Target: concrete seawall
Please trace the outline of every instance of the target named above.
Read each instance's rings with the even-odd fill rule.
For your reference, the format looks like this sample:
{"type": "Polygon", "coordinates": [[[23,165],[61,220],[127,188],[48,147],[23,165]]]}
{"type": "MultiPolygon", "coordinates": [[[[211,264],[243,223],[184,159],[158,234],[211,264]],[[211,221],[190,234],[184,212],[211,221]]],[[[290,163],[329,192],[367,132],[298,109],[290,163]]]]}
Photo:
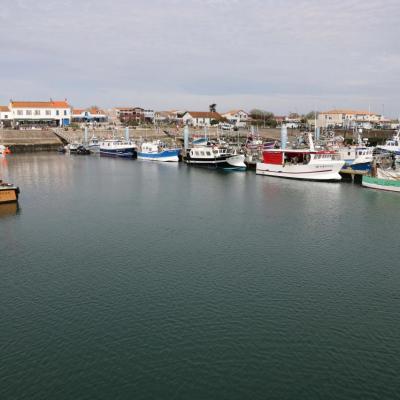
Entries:
{"type": "Polygon", "coordinates": [[[56,151],[62,143],[60,139],[50,130],[4,130],[0,129],[0,144],[8,146],[13,153],[43,151],[56,151]]]}

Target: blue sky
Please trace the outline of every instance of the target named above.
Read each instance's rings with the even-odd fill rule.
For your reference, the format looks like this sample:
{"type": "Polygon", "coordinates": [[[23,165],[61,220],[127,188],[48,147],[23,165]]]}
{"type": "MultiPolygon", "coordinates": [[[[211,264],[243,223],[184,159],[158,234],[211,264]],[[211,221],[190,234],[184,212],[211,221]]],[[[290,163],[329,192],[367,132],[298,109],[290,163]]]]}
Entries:
{"type": "Polygon", "coordinates": [[[369,109],[394,117],[400,116],[400,2],[396,0],[349,0],[345,1],[307,0],[245,0],[145,0],[3,0],[0,9],[0,46],[2,53],[0,68],[0,104],[6,104],[9,99],[36,100],[66,97],[75,107],[95,104],[101,106],[136,105],[158,109],[207,109],[208,105],[215,102],[219,111],[235,108],[250,109],[256,107],[282,114],[290,111],[305,112],[313,109],[346,108],[369,109]]]}

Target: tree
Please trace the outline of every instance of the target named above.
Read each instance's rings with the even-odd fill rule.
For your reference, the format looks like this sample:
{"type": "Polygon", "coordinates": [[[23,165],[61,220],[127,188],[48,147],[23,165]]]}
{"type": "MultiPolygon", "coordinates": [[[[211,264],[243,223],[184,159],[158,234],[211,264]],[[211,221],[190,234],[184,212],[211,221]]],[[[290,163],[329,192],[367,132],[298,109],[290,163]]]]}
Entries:
{"type": "Polygon", "coordinates": [[[315,111],[311,111],[309,112],[305,115],[305,119],[308,120],[315,119],[316,113],[315,111]]]}
{"type": "Polygon", "coordinates": [[[257,109],[252,109],[249,114],[255,125],[261,126],[272,127],[276,127],[277,124],[273,113],[268,111],[257,109]]]}
{"type": "Polygon", "coordinates": [[[217,104],[213,103],[214,104],[209,105],[209,111],[212,112],[216,112],[216,108],[217,104]]]}

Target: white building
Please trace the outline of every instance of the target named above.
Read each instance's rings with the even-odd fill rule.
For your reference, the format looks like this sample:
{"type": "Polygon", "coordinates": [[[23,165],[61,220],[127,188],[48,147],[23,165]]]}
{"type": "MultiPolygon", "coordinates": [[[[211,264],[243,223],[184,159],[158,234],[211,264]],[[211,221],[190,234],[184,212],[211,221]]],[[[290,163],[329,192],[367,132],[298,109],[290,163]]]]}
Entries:
{"type": "Polygon", "coordinates": [[[222,114],[222,117],[226,118],[230,124],[231,124],[237,127],[245,127],[249,119],[249,114],[246,112],[242,110],[232,110],[222,114]]]}
{"type": "Polygon", "coordinates": [[[379,114],[368,111],[360,111],[344,109],[336,109],[328,111],[318,113],[317,124],[318,127],[327,128],[332,128],[336,127],[345,128],[362,127],[368,129],[372,128],[373,124],[378,124],[385,119],[379,114]]]}
{"type": "Polygon", "coordinates": [[[10,126],[12,122],[12,114],[8,106],[0,106],[0,125],[1,127],[6,126],[10,126]]]}
{"type": "Polygon", "coordinates": [[[73,109],[71,119],[72,117],[72,122],[81,123],[89,123],[93,122],[98,123],[105,123],[108,121],[108,117],[105,112],[106,111],[100,110],[102,109],[91,107],[93,108],[85,109],[73,109]]]}
{"type": "Polygon", "coordinates": [[[66,126],[70,125],[71,119],[71,108],[67,101],[55,101],[51,100],[47,102],[27,101],[15,101],[11,100],[8,107],[11,113],[12,125],[20,127],[45,126],[66,126]]]}
{"type": "Polygon", "coordinates": [[[144,109],[143,112],[144,117],[145,121],[151,122],[154,123],[155,119],[155,111],[150,109],[144,109]]]}
{"type": "Polygon", "coordinates": [[[217,123],[222,121],[223,117],[219,113],[215,112],[204,112],[186,111],[182,117],[182,120],[184,124],[190,125],[194,127],[202,127],[206,126],[209,127],[212,125],[211,122],[216,121],[217,123]]]}

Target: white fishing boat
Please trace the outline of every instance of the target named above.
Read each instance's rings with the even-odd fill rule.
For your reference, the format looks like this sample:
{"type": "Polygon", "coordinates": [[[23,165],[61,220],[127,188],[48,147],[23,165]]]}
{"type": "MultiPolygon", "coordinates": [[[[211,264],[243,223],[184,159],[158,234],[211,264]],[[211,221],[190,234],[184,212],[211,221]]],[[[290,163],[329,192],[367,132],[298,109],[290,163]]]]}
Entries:
{"type": "Polygon", "coordinates": [[[91,153],[96,153],[96,154],[100,152],[100,141],[96,136],[92,136],[92,137],[89,141],[86,147],[91,153]]]}
{"type": "Polygon", "coordinates": [[[228,147],[208,142],[207,144],[202,144],[196,145],[188,149],[187,150],[183,161],[189,165],[210,168],[220,168],[226,170],[246,170],[245,157],[243,154],[237,154],[231,151],[228,147]]]}
{"type": "Polygon", "coordinates": [[[397,155],[400,155],[400,129],[399,129],[394,136],[390,139],[386,141],[384,145],[377,145],[376,148],[382,150],[389,152],[391,152],[397,155]]]}
{"type": "Polygon", "coordinates": [[[99,151],[101,156],[106,156],[128,158],[135,158],[137,155],[137,148],[136,144],[130,141],[118,139],[109,139],[103,141],[99,143],[99,151]]]}
{"type": "Polygon", "coordinates": [[[180,148],[168,148],[159,140],[151,142],[146,142],[142,143],[139,150],[138,149],[137,158],[140,159],[152,161],[171,162],[178,162],[180,154],[180,148]]]}
{"type": "Polygon", "coordinates": [[[75,143],[71,143],[65,146],[65,150],[69,153],[76,153],[78,149],[78,147],[82,145],[81,143],[73,142],[75,143]]]}
{"type": "MultiPolygon", "coordinates": [[[[296,179],[323,181],[335,181],[342,180],[339,172],[346,162],[340,160],[338,152],[329,150],[315,150],[313,143],[311,134],[309,134],[309,148],[301,149],[292,149],[288,148],[274,149],[267,149],[263,151],[263,162],[256,163],[256,174],[278,177],[296,179]]],[[[281,143],[286,143],[283,139],[281,143]]]]}

